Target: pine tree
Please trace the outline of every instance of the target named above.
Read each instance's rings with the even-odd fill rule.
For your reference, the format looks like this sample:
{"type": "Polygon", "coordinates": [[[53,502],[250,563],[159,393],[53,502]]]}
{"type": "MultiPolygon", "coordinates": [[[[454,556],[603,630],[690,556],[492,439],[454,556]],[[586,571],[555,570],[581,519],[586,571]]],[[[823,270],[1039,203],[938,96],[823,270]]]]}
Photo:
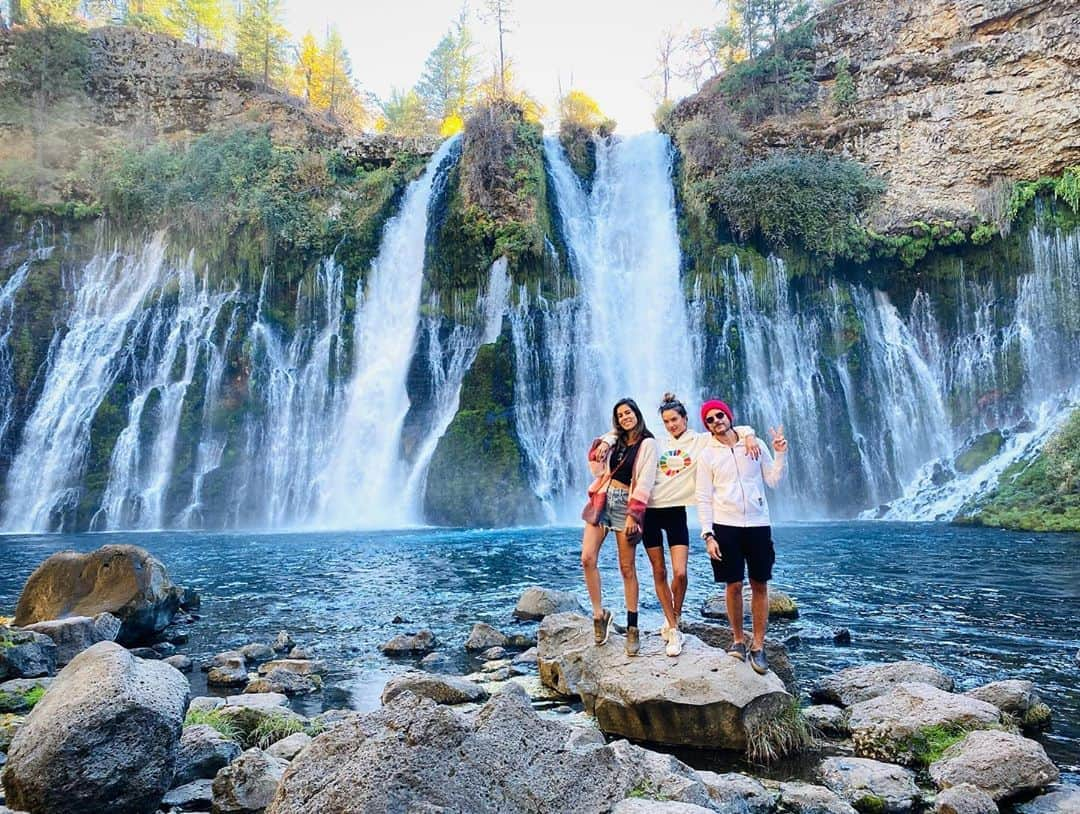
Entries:
{"type": "Polygon", "coordinates": [[[282,23],[284,10],[282,0],[247,0],[238,14],[236,50],[242,66],[249,72],[260,77],[263,85],[280,84],[286,67],[285,51],[290,36],[282,23]]]}
{"type": "Polygon", "coordinates": [[[166,9],[166,17],[183,38],[198,46],[216,47],[220,48],[224,46],[226,34],[229,27],[229,15],[221,0],[170,0],[166,9]]]}
{"type": "Polygon", "coordinates": [[[447,129],[447,123],[455,119],[464,119],[466,112],[475,99],[476,85],[476,59],[473,53],[473,39],[467,25],[467,17],[464,9],[454,27],[442,38],[425,63],[425,70],[417,86],[416,91],[426,107],[429,118],[438,125],[441,131],[447,129]]]}

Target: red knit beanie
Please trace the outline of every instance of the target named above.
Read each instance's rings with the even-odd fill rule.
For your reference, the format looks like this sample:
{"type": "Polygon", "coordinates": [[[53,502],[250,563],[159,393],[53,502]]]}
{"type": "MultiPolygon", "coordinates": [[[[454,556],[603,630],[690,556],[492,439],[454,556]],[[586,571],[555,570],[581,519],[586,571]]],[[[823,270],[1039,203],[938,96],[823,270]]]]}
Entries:
{"type": "Polygon", "coordinates": [[[715,399],[706,401],[701,407],[700,414],[703,425],[705,423],[705,419],[708,414],[715,410],[719,410],[725,414],[731,424],[734,423],[733,413],[729,407],[725,402],[715,399]]]}

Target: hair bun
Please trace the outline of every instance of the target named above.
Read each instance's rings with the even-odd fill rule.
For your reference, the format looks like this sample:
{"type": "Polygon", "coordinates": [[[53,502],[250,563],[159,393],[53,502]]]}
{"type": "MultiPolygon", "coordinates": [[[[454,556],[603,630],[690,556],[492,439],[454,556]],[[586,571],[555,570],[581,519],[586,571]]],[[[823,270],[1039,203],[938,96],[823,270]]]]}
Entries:
{"type": "Polygon", "coordinates": [[[662,401],[665,403],[678,401],[678,400],[675,394],[671,392],[665,392],[662,401]]]}

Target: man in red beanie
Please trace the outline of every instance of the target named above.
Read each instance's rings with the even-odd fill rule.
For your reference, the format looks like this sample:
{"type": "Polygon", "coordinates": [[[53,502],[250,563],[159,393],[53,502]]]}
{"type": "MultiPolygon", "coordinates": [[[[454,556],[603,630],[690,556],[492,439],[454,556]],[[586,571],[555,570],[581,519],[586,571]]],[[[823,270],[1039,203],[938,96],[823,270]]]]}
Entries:
{"type": "Polygon", "coordinates": [[[699,457],[697,467],[697,505],[707,551],[712,560],[715,582],[726,582],[726,607],[733,634],[729,655],[747,660],[757,673],[764,674],[769,670],[764,648],[768,611],[768,584],[775,558],[768,507],[764,490],[765,483],[775,488],[783,476],[788,445],[781,426],[769,429],[776,460],[762,444],[760,457],[753,459],[744,454],[744,440],[733,427],[733,413],[726,403],[712,399],[701,406],[701,418],[713,439],[699,457]],[[749,655],[744,644],[742,587],[748,571],[751,588],[752,641],[749,655]]]}

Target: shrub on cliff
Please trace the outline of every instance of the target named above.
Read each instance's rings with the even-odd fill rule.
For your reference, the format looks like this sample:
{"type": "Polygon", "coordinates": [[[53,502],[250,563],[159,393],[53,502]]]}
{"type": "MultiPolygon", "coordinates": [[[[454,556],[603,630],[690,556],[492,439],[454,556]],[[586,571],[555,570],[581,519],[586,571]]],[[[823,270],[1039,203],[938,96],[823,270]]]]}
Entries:
{"type": "Polygon", "coordinates": [[[597,102],[581,90],[570,90],[560,101],[560,115],[559,138],[572,167],[579,176],[590,183],[596,169],[596,158],[595,137],[605,138],[613,133],[616,125],[615,121],[602,113],[597,102]]]}
{"type": "Polygon", "coordinates": [[[859,223],[860,214],[884,191],[884,182],[872,176],[857,162],[832,157],[824,153],[792,154],[776,155],[746,167],[733,170],[718,178],[716,190],[718,204],[735,233],[744,238],[756,233],[772,244],[781,246],[796,243],[811,252],[831,257],[853,253],[854,245],[864,239],[859,223]]]}

